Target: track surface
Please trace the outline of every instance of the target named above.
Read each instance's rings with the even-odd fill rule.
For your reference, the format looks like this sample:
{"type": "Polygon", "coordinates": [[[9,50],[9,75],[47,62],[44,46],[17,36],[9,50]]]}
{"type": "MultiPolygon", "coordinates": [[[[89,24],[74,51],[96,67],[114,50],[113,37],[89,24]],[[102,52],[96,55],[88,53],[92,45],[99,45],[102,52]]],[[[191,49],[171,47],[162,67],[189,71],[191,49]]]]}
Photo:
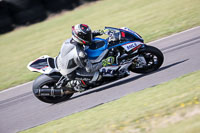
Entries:
{"type": "Polygon", "coordinates": [[[122,97],[130,93],[142,90],[148,87],[154,86],[158,84],[162,83],[188,73],[195,71],[200,70],[200,27],[197,27],[156,41],[148,44],[158,47],[164,53],[165,59],[163,66],[156,72],[146,75],[140,75],[132,73],[129,77],[115,82],[111,84],[101,87],[82,93],[73,96],[71,100],[54,105],[43,103],[38,100],[33,96],[31,88],[32,82],[31,82],[0,92],[0,133],[12,133],[24,130],[47,122],[53,120],[78,112],[100,105],[104,103],[109,102],[122,97]]]}

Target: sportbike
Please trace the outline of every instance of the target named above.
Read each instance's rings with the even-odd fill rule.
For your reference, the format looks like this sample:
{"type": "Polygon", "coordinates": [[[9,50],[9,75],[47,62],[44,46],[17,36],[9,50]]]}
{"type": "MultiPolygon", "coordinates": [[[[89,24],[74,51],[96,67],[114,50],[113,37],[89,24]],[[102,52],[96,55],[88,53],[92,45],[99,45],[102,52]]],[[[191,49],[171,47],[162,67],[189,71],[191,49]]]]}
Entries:
{"type": "MultiPolygon", "coordinates": [[[[83,75],[79,75],[79,79],[84,85],[84,89],[86,90],[112,82],[128,76],[130,72],[139,73],[143,74],[155,71],[163,64],[164,57],[161,51],[155,47],[144,44],[144,41],[141,36],[137,33],[125,27],[123,28],[119,28],[105,27],[104,34],[108,36],[106,39],[100,38],[93,38],[93,44],[85,50],[88,56],[92,63],[98,62],[102,60],[106,57],[110,57],[110,56],[114,57],[114,63],[106,67],[102,67],[99,71],[101,79],[95,82],[86,82],[87,78],[83,75]]],[[[64,101],[70,99],[73,94],[77,92],[71,87],[67,86],[67,84],[70,80],[61,75],[57,67],[57,57],[54,58],[49,56],[45,55],[29,63],[27,67],[30,71],[42,73],[39,77],[37,77],[33,83],[33,92],[36,97],[40,100],[47,103],[56,103],[64,101]]]]}

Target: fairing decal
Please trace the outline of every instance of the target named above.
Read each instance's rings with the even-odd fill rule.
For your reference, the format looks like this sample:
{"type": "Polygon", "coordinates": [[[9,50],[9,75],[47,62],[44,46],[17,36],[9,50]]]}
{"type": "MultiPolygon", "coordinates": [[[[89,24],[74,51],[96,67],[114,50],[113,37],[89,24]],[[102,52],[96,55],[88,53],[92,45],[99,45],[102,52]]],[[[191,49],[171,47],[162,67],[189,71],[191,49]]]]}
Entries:
{"type": "Polygon", "coordinates": [[[118,47],[118,46],[122,46],[126,51],[130,51],[131,49],[134,48],[134,46],[138,46],[139,44],[144,44],[141,42],[140,41],[127,41],[128,42],[120,43],[120,44],[115,45],[108,48],[108,49],[112,49],[112,48],[118,47]],[[127,45],[127,46],[126,46],[127,45]],[[131,45],[131,46],[130,45],[131,45]],[[127,48],[126,48],[127,47],[127,48]]]}
{"type": "Polygon", "coordinates": [[[27,66],[28,69],[33,72],[38,72],[46,74],[49,74],[53,72],[58,71],[54,68],[50,67],[48,60],[50,58],[52,58],[46,55],[45,55],[43,56],[42,56],[35,60],[30,62],[27,66]]]}
{"type": "Polygon", "coordinates": [[[140,42],[130,42],[132,43],[128,43],[121,46],[128,52],[135,48],[142,43],[140,42]]]}

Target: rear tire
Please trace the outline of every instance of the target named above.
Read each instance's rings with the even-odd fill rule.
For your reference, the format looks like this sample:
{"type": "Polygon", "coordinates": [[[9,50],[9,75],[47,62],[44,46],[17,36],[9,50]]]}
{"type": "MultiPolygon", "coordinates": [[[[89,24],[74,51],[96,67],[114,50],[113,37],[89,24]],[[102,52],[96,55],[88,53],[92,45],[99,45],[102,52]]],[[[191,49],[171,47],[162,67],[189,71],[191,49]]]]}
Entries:
{"type": "Polygon", "coordinates": [[[65,94],[62,96],[39,96],[35,95],[35,91],[38,91],[36,90],[45,86],[45,85],[48,86],[55,86],[55,82],[56,84],[58,80],[55,79],[47,75],[43,75],[45,74],[41,75],[34,81],[33,86],[33,92],[36,97],[41,101],[47,103],[51,103],[53,104],[68,100],[73,94],[74,93],[69,94],[65,94]]]}
{"type": "Polygon", "coordinates": [[[132,64],[129,68],[130,71],[137,73],[149,73],[154,71],[158,69],[163,64],[164,58],[163,54],[160,50],[155,47],[151,46],[147,46],[143,49],[139,50],[139,55],[145,56],[144,57],[146,61],[148,65],[148,63],[150,64],[143,68],[135,68],[134,64],[133,66],[132,64]],[[153,61],[156,59],[157,59],[157,61],[153,61]]]}

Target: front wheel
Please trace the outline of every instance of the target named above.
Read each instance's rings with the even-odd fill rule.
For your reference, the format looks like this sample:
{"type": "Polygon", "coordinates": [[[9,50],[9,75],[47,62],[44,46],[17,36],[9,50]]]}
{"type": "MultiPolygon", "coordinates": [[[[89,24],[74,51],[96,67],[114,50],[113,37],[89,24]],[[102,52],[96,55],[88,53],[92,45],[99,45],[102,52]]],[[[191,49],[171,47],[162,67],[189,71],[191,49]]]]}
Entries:
{"type": "Polygon", "coordinates": [[[73,94],[74,93],[67,94],[62,95],[64,96],[40,96],[36,95],[35,91],[36,92],[39,89],[48,89],[54,87],[52,88],[56,89],[55,86],[55,85],[57,82],[57,80],[56,79],[51,77],[47,75],[43,75],[45,74],[41,75],[34,81],[33,86],[33,92],[36,97],[41,101],[45,102],[46,103],[51,103],[53,104],[61,102],[69,99],[73,94]]]}
{"type": "Polygon", "coordinates": [[[139,52],[139,56],[145,57],[144,58],[146,62],[146,63],[147,64],[142,67],[136,67],[136,63],[134,61],[133,63],[129,68],[130,71],[137,73],[147,73],[152,72],[158,69],[163,64],[164,58],[163,54],[160,50],[155,47],[151,46],[146,46],[145,48],[140,50],[139,52]]]}

